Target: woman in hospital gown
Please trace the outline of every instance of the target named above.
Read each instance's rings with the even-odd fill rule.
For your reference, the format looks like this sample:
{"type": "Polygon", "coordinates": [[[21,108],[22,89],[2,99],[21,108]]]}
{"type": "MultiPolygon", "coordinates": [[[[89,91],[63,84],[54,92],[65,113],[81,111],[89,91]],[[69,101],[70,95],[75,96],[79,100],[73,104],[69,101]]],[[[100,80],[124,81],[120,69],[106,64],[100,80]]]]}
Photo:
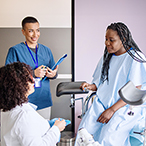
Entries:
{"type": "Polygon", "coordinates": [[[61,119],[56,120],[53,126],[51,127],[47,120],[45,119],[37,113],[33,107],[28,102],[28,96],[34,92],[34,80],[32,76],[32,72],[31,67],[23,63],[17,62],[10,64],[0,68],[0,109],[2,109],[2,124],[1,131],[2,129],[1,135],[2,139],[1,144],[3,146],[56,146],[56,143],[59,141],[60,137],[60,131],[63,131],[66,123],[65,120],[59,120],[61,119]]]}
{"type": "MultiPolygon", "coordinates": [[[[104,56],[100,60],[97,66],[93,75],[93,79],[92,84],[84,83],[82,85],[82,89],[86,89],[93,90],[97,91],[96,96],[92,105],[83,118],[79,126],[79,129],[83,127],[87,129],[88,132],[94,136],[95,141],[97,141],[103,146],[129,146],[131,145],[129,140],[130,132],[134,127],[142,121],[144,121],[144,108],[134,108],[134,115],[130,116],[127,114],[129,110],[129,105],[126,105],[126,103],[120,99],[118,92],[121,87],[125,85],[128,81],[132,81],[137,88],[141,89],[145,89],[144,86],[146,82],[146,70],[145,57],[139,49],[132,38],[131,34],[129,30],[125,24],[119,22],[117,23],[113,23],[107,27],[105,39],[105,46],[104,56]]],[[[134,134],[130,135],[134,137],[134,134]]]]}

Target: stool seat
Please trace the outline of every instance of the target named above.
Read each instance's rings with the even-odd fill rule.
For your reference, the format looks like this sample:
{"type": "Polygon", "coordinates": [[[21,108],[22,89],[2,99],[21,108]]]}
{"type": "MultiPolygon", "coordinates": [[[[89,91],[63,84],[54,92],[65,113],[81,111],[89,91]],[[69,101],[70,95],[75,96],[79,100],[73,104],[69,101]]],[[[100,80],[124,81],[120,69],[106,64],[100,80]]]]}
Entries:
{"type": "Polygon", "coordinates": [[[88,91],[83,91],[80,87],[80,85],[84,82],[86,81],[80,81],[78,82],[62,82],[57,85],[56,94],[57,98],[58,97],[65,94],[84,94],[90,92],[88,91]]]}
{"type": "Polygon", "coordinates": [[[119,94],[122,100],[128,104],[131,105],[139,105],[143,104],[146,100],[146,90],[140,90],[137,88],[136,87],[130,80],[127,84],[126,84],[119,90],[119,94]]]}

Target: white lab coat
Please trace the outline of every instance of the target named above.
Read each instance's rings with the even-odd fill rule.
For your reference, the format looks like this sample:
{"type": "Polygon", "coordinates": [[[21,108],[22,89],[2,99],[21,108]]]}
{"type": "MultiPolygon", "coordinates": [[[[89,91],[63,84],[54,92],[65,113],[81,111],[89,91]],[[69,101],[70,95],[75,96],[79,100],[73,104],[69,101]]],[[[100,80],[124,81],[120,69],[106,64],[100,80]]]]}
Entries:
{"type": "Polygon", "coordinates": [[[11,111],[3,112],[2,113],[2,146],[55,146],[56,144],[59,140],[60,136],[60,132],[58,127],[56,126],[52,126],[50,129],[50,126],[47,120],[46,120],[42,117],[27,103],[26,103],[21,106],[17,106],[13,109],[11,111]]]}

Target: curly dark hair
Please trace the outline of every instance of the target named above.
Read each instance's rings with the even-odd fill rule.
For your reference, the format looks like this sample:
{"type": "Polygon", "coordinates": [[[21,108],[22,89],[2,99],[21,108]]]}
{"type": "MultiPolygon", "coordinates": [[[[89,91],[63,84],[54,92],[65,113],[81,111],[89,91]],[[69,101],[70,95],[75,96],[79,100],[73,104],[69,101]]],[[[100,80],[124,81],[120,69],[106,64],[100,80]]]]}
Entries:
{"type": "MultiPolygon", "coordinates": [[[[139,62],[146,62],[146,60],[141,57],[138,53],[138,52],[142,52],[137,45],[133,39],[130,31],[126,25],[120,22],[116,23],[112,23],[108,26],[106,30],[111,29],[118,32],[116,33],[118,34],[127,53],[135,60],[139,62]],[[135,52],[137,55],[136,57],[134,54],[135,52]],[[128,50],[131,48],[132,46],[132,50],[128,50]],[[133,50],[135,51],[132,51],[133,50]]],[[[113,54],[108,53],[107,48],[105,47],[103,59],[102,71],[100,80],[102,84],[106,79],[108,82],[108,76],[109,64],[113,54]]]]}
{"type": "Polygon", "coordinates": [[[26,63],[17,62],[13,62],[15,63],[12,63],[0,68],[0,110],[1,108],[4,112],[12,109],[18,105],[22,105],[22,103],[28,102],[28,97],[27,99],[26,94],[29,88],[28,86],[28,82],[29,82],[33,83],[34,81],[32,77],[33,72],[30,66],[25,64],[26,63]]]}

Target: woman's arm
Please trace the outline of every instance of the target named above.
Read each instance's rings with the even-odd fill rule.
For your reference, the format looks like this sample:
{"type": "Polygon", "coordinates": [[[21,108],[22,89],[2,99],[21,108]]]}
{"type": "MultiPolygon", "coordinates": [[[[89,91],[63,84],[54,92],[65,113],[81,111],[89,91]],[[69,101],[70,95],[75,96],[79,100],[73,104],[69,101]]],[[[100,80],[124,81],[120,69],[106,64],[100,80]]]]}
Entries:
{"type": "Polygon", "coordinates": [[[126,105],[126,103],[121,99],[119,100],[113,105],[109,108],[107,109],[101,114],[97,120],[98,122],[103,123],[108,123],[108,122],[116,111],[122,107],[126,105]]]}
{"type": "MultiPolygon", "coordinates": [[[[103,123],[108,123],[108,122],[112,117],[115,112],[122,107],[126,105],[126,103],[121,99],[119,100],[113,105],[111,107],[107,109],[101,114],[97,120],[98,122],[103,123]]],[[[136,88],[141,89],[141,86],[143,85],[138,85],[140,86],[136,86],[136,88]]]]}
{"type": "Polygon", "coordinates": [[[31,109],[29,111],[29,108],[27,112],[27,110],[22,112],[21,111],[19,116],[18,114],[19,121],[16,122],[19,124],[15,124],[15,132],[17,133],[17,137],[20,143],[25,146],[55,146],[56,144],[59,140],[60,135],[60,131],[63,131],[65,127],[66,123],[65,120],[61,120],[60,122],[60,119],[56,120],[53,126],[50,128],[48,121],[41,117],[40,116],[37,112],[31,109]]]}

